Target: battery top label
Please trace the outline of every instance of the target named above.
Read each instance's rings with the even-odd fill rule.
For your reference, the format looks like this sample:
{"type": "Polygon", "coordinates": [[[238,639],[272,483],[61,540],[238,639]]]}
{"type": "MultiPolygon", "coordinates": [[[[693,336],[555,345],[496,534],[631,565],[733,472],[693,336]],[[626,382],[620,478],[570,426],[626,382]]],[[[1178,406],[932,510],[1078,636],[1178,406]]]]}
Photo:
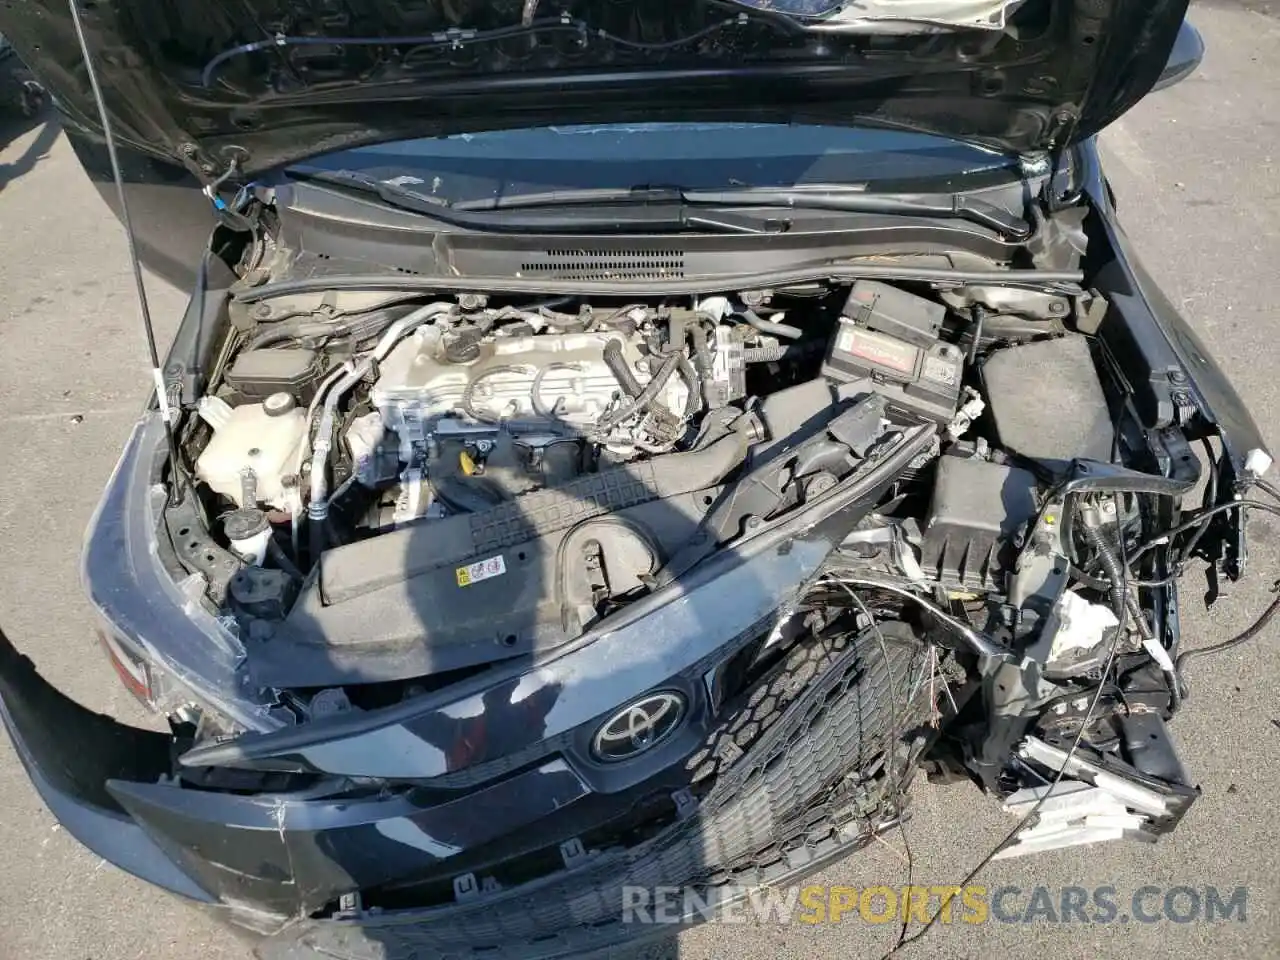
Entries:
{"type": "Polygon", "coordinates": [[[911,377],[916,371],[919,351],[915,346],[896,339],[867,330],[842,324],[836,343],[837,349],[872,364],[899,372],[911,377]]]}

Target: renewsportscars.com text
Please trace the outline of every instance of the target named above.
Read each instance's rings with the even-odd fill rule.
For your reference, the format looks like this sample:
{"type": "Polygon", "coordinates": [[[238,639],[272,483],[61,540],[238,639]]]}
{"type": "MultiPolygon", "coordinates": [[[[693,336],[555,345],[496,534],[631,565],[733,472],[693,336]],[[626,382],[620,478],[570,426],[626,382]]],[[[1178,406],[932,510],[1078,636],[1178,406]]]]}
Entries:
{"type": "Polygon", "coordinates": [[[1015,924],[1206,923],[1247,922],[1248,887],[1182,886],[1145,885],[1127,892],[1112,885],[1048,887],[989,886],[870,886],[866,887],[809,885],[804,887],[699,889],[670,886],[623,888],[622,919],[627,923],[674,924],[697,920],[725,923],[826,923],[859,922],[874,924],[908,921],[926,922],[938,911],[940,923],[982,924],[992,922],[1015,924]]]}

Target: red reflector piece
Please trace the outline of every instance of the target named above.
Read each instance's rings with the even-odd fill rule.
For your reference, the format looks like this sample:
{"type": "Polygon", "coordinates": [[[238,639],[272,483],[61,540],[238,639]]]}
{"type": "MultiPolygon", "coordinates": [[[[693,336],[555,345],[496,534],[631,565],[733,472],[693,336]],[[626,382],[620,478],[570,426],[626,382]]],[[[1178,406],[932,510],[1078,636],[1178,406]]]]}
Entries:
{"type": "Polygon", "coordinates": [[[97,634],[109,659],[125,688],[149,708],[154,707],[151,688],[150,674],[146,663],[131,656],[114,636],[103,630],[98,630],[97,634]]]}

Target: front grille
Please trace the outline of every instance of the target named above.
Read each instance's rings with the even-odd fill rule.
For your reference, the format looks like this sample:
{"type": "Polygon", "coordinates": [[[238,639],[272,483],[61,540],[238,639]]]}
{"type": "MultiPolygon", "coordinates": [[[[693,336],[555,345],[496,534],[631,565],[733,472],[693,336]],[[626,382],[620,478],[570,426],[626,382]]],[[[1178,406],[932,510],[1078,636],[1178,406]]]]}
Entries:
{"type": "MultiPolygon", "coordinates": [[[[890,799],[899,777],[886,777],[883,760],[891,714],[897,731],[909,731],[924,719],[926,703],[919,680],[924,646],[889,642],[886,656],[875,640],[865,636],[800,663],[794,679],[804,690],[777,719],[754,730],[733,719],[718,733],[750,746],[709,778],[714,783],[692,816],[671,818],[627,840],[615,836],[607,846],[594,837],[595,853],[584,863],[468,902],[423,909],[392,909],[350,920],[310,922],[301,933],[302,942],[323,955],[348,960],[409,956],[470,960],[567,956],[631,939],[646,932],[620,923],[623,886],[683,885],[697,890],[713,903],[719,891],[777,882],[803,874],[862,845],[896,813],[890,799]]],[[[785,699],[792,688],[784,672],[771,674],[747,694],[748,702],[768,713],[769,699],[785,699]]],[[[719,751],[711,741],[707,751],[690,759],[700,773],[719,751]]]]}
{"type": "Polygon", "coordinates": [[[602,250],[559,248],[544,250],[540,258],[527,260],[519,266],[520,274],[566,280],[651,280],[680,278],[684,277],[684,252],[678,249],[662,249],[646,250],[636,249],[602,250]]]}

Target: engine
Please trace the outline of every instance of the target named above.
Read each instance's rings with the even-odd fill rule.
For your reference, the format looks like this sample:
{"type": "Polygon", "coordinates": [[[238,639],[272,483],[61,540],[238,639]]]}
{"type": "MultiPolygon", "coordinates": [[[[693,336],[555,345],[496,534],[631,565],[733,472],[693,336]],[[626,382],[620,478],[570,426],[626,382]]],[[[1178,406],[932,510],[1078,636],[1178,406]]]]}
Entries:
{"type": "Polygon", "coordinates": [[[358,505],[351,530],[373,533],[486,507],[599,470],[688,448],[705,428],[708,414],[754,397],[777,443],[830,403],[830,391],[879,393],[902,415],[948,425],[958,412],[971,420],[976,411],[962,401],[963,353],[945,331],[946,306],[887,284],[861,281],[851,287],[709,296],[695,301],[598,305],[579,300],[573,313],[545,305],[490,304],[482,296],[343,317],[326,314],[324,338],[239,352],[226,372],[224,392],[201,401],[201,417],[214,430],[196,464],[198,474],[215,492],[243,507],[254,500],[295,516],[328,517],[328,504],[358,505]],[[411,318],[425,308],[430,318],[411,318]]]}
{"type": "MultiPolygon", "coordinates": [[[[630,438],[626,430],[599,431],[598,426],[618,404],[620,387],[630,382],[646,387],[663,359],[646,353],[642,336],[611,331],[540,334],[501,331],[492,336],[448,332],[437,326],[421,328],[390,353],[370,394],[387,427],[404,437],[418,439],[433,431],[491,430],[500,424],[515,432],[586,436],[594,435],[621,448],[630,438]]],[[[689,405],[690,384],[674,376],[665,379],[651,400],[655,408],[678,418],[689,405]]]]}
{"type": "Polygon", "coordinates": [[[581,472],[674,450],[696,430],[701,413],[743,397],[748,342],[754,360],[781,361],[786,351],[776,338],[726,321],[732,309],[727,298],[712,298],[688,307],[658,309],[636,304],[595,314],[588,304],[576,316],[505,308],[469,313],[454,322],[423,325],[401,340],[378,366],[378,378],[369,391],[370,412],[352,420],[345,435],[354,476],[364,488],[382,491],[362,523],[374,532],[453,512],[481,509],[528,492],[570,480],[581,472]]]}

